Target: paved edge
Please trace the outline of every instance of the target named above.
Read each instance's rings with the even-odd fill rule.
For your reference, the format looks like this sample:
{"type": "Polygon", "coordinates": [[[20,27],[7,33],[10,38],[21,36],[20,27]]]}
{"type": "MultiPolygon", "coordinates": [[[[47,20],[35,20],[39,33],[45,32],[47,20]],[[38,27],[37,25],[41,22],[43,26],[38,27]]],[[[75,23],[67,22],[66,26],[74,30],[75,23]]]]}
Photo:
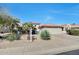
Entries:
{"type": "Polygon", "coordinates": [[[55,48],[45,50],[35,51],[28,52],[26,49],[27,48],[22,47],[10,48],[4,49],[0,49],[0,55],[19,55],[19,53],[22,55],[55,55],[61,53],[70,51],[79,49],[79,45],[77,44],[78,45],[66,46],[68,47],[55,48]],[[20,52],[17,51],[16,53],[11,52],[19,49],[21,48],[22,51],[20,52]]]}
{"type": "Polygon", "coordinates": [[[42,55],[55,55],[61,53],[70,51],[79,49],[79,45],[73,45],[71,46],[59,48],[50,49],[46,52],[42,55]]]}
{"type": "MultiPolygon", "coordinates": [[[[74,45],[72,46],[64,47],[60,48],[56,48],[45,50],[37,51],[31,52],[27,52],[27,54],[32,55],[55,55],[61,53],[70,51],[79,49],[79,45],[74,45]]],[[[24,54],[26,54],[25,52],[24,54]]]]}

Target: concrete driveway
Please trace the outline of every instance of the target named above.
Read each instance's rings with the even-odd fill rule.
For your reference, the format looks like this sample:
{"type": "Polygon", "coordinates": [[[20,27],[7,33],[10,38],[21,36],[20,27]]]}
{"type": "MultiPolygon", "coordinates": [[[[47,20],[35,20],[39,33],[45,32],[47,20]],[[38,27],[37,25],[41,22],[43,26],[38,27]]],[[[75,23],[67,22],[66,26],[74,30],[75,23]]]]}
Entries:
{"type": "Polygon", "coordinates": [[[3,55],[45,55],[56,54],[68,51],[70,51],[74,50],[79,49],[79,37],[77,36],[71,36],[64,33],[59,34],[51,35],[51,40],[44,40],[38,39],[33,42],[28,42],[30,41],[26,40],[26,36],[24,35],[23,37],[24,39],[12,42],[6,41],[4,41],[0,42],[0,54],[3,55]]]}

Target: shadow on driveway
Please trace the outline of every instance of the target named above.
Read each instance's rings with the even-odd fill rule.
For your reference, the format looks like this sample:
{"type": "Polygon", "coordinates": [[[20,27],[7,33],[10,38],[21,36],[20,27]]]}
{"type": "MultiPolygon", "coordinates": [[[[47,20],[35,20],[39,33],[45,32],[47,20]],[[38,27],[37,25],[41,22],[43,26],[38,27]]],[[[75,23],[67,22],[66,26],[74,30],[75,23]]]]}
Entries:
{"type": "Polygon", "coordinates": [[[55,55],[79,55],[79,49],[77,50],[76,50],[65,52],[57,54],[55,55]]]}

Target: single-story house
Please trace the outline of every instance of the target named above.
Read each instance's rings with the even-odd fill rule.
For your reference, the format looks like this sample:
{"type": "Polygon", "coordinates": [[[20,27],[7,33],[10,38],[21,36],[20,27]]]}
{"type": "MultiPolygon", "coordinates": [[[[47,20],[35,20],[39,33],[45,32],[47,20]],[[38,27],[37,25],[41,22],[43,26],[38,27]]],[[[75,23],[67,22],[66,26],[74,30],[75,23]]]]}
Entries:
{"type": "Polygon", "coordinates": [[[52,34],[56,34],[64,32],[63,31],[63,27],[61,25],[51,24],[41,24],[39,27],[39,28],[41,31],[43,30],[47,30],[52,34]]]}
{"type": "Polygon", "coordinates": [[[71,28],[79,29],[79,24],[71,24],[71,28]]]}
{"type": "Polygon", "coordinates": [[[77,24],[64,24],[60,25],[54,24],[42,24],[35,22],[31,22],[33,25],[34,26],[36,27],[37,31],[47,30],[52,34],[56,34],[66,32],[65,30],[68,29],[74,28],[78,28],[79,30],[79,25],[77,24]]]}

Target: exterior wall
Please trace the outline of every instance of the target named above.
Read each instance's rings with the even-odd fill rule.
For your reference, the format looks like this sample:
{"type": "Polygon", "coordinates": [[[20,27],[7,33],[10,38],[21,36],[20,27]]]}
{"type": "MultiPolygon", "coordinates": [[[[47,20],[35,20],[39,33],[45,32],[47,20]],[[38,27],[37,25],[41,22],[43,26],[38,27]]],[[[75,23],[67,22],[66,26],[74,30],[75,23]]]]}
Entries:
{"type": "Polygon", "coordinates": [[[63,32],[61,28],[42,28],[41,31],[44,30],[48,30],[50,34],[58,34],[63,33],[63,32]]]}

